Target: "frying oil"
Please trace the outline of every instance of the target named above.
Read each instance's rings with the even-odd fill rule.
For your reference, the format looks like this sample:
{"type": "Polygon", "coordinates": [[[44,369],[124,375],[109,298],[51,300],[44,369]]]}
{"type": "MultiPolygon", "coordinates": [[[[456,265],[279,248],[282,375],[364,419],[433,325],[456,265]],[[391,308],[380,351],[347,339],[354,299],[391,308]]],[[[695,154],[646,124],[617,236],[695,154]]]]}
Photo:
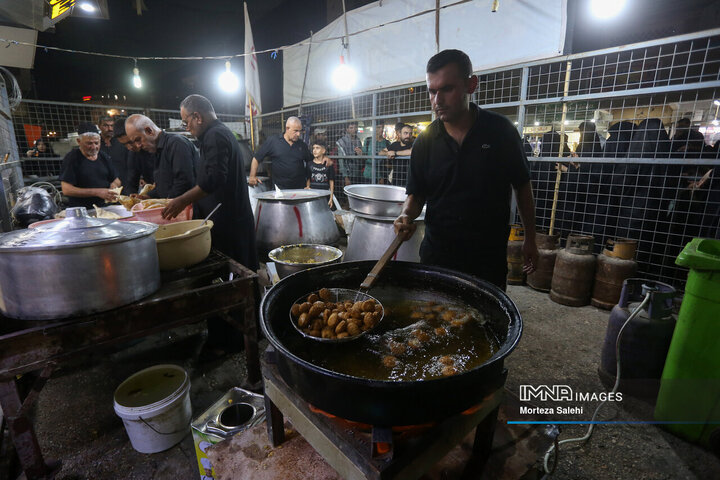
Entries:
{"type": "Polygon", "coordinates": [[[488,360],[500,347],[482,312],[455,301],[435,296],[432,300],[414,299],[400,299],[395,295],[377,295],[385,309],[385,317],[380,327],[371,334],[352,342],[330,345],[304,342],[303,347],[296,351],[300,357],[318,366],[340,373],[362,378],[397,381],[409,381],[426,380],[458,374],[479,366],[488,360]]]}

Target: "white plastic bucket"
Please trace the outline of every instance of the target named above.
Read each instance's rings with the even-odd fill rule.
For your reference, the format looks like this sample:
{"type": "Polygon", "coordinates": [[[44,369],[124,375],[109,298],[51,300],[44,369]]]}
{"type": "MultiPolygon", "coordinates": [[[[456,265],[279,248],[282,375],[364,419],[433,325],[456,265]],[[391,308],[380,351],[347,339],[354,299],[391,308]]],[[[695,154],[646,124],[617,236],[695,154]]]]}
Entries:
{"type": "Polygon", "coordinates": [[[189,433],[192,413],[189,394],[190,390],[190,381],[187,373],[182,367],[166,364],[151,367],[136,373],[125,380],[114,392],[114,408],[117,415],[122,419],[133,448],[142,453],[154,453],[166,450],[177,444],[189,433]]]}

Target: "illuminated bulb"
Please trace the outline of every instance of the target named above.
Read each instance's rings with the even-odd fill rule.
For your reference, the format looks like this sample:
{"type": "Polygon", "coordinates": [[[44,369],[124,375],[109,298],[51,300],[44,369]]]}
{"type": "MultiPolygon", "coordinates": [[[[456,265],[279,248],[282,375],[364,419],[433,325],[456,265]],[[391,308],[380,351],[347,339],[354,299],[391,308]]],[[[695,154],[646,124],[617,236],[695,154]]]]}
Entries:
{"type": "Polygon", "coordinates": [[[592,124],[593,123],[596,123],[596,119],[592,118],[594,119],[591,119],[592,124]]]}
{"type": "Polygon", "coordinates": [[[715,118],[712,122],[713,125],[716,126],[720,125],[720,121],[719,121],[716,119],[715,118]]]}
{"type": "Polygon", "coordinates": [[[222,90],[226,92],[231,93],[237,91],[239,87],[239,80],[237,76],[231,71],[231,66],[230,61],[226,61],[225,65],[226,69],[219,77],[219,85],[222,90]]]}
{"type": "Polygon", "coordinates": [[[564,125],[569,125],[569,121],[567,120],[565,120],[564,123],[564,125]]]}
{"type": "Polygon", "coordinates": [[[133,86],[138,89],[142,88],[142,81],[139,75],[139,70],[136,66],[133,70],[133,86]]]}
{"type": "Polygon", "coordinates": [[[355,83],[356,79],[356,72],[349,65],[345,64],[344,57],[340,55],[340,65],[336,68],[332,74],[332,81],[334,85],[338,90],[345,91],[351,90],[355,83]]]}
{"type": "Polygon", "coordinates": [[[534,123],[535,126],[539,126],[541,124],[537,121],[535,122],[534,123]]]}
{"type": "Polygon", "coordinates": [[[96,9],[93,5],[88,2],[84,2],[78,5],[84,11],[88,13],[94,13],[96,9]]]}
{"type": "Polygon", "coordinates": [[[608,19],[617,16],[624,7],[626,0],[592,0],[591,5],[592,14],[601,19],[608,19]]]}
{"type": "Polygon", "coordinates": [[[714,105],[719,106],[720,106],[720,100],[714,100],[714,105]]]}

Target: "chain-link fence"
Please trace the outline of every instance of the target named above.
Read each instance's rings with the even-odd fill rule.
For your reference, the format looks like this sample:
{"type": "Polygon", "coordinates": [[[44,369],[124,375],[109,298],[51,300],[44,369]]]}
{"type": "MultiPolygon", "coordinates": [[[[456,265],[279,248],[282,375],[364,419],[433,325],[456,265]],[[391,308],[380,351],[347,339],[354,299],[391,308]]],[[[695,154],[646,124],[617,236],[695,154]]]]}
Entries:
{"type": "MultiPolygon", "coordinates": [[[[597,251],[610,238],[624,236],[639,240],[638,261],[641,275],[679,283],[685,274],[672,263],[683,245],[695,235],[720,237],[720,176],[718,111],[720,107],[720,29],[711,31],[478,72],[479,86],[471,100],[486,109],[505,115],[521,131],[531,167],[538,228],[550,228],[553,198],[558,184],[554,229],[564,237],[572,231],[595,235],[597,251]],[[565,168],[557,183],[557,162],[565,168]]],[[[395,139],[395,124],[410,123],[416,136],[433,120],[426,85],[416,84],[289,108],[259,116],[256,143],[284,131],[285,122],[289,116],[300,116],[305,126],[304,139],[319,138],[326,142],[337,166],[344,161],[355,162],[360,171],[349,182],[404,184],[408,176],[409,156],[389,160],[382,150],[395,139]],[[339,155],[337,145],[350,120],[356,122],[364,155],[339,155]]],[[[178,128],[180,119],[178,111],[25,101],[12,117],[21,153],[27,150],[28,125],[39,127],[52,141],[57,154],[72,147],[67,135],[82,121],[96,122],[114,108],[118,114],[145,113],[162,128],[178,128]]],[[[41,176],[52,170],[48,164],[27,164],[26,175],[34,169],[41,176]]],[[[342,189],[346,180],[336,171],[335,194],[343,202],[342,189]]],[[[240,124],[245,120],[239,116],[218,115],[225,122],[240,124]]]]}

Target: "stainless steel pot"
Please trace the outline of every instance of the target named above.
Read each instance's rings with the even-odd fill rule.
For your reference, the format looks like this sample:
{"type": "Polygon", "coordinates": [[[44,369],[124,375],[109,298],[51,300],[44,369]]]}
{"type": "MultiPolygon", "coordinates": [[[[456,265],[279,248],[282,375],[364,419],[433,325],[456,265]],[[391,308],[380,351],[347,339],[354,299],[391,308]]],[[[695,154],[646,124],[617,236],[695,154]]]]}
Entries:
{"type": "Polygon", "coordinates": [[[301,243],[306,243],[330,245],[336,244],[340,238],[340,233],[328,203],[330,192],[323,190],[297,189],[299,190],[283,190],[283,197],[276,197],[276,192],[270,191],[256,195],[258,206],[255,213],[256,229],[256,240],[257,248],[261,258],[265,256],[269,251],[280,246],[301,243]]]}
{"type": "Polygon", "coordinates": [[[388,185],[371,184],[369,185],[358,184],[344,187],[344,191],[348,197],[350,208],[354,211],[363,214],[376,216],[395,217],[399,216],[402,210],[403,204],[407,196],[403,187],[388,185]]]}
{"type": "Polygon", "coordinates": [[[331,246],[310,244],[298,244],[294,245],[285,245],[272,250],[268,255],[269,259],[275,263],[276,269],[279,277],[282,278],[302,270],[306,269],[340,262],[343,252],[339,249],[331,246]]]}
{"type": "MultiPolygon", "coordinates": [[[[395,237],[393,222],[396,217],[382,217],[357,214],[350,234],[346,251],[344,261],[371,260],[378,260],[383,254],[395,237]]],[[[418,228],[412,238],[401,245],[393,259],[411,262],[420,262],[419,249],[424,236],[425,227],[423,214],[415,220],[418,228]]]]}
{"type": "MultiPolygon", "coordinates": [[[[255,186],[250,186],[248,183],[248,190],[251,207],[253,214],[255,214],[257,207],[258,199],[257,201],[256,195],[270,190],[271,186],[269,177],[256,177],[263,183],[259,183],[255,186]]],[[[249,177],[246,178],[249,179],[249,177]]]]}
{"type": "Polygon", "coordinates": [[[84,207],[68,209],[66,219],[32,229],[19,230],[0,236],[0,310],[8,317],[32,320],[45,320],[101,312],[133,302],[156,291],[160,285],[158,258],[154,233],[158,228],[156,224],[90,218],[84,207]]]}

